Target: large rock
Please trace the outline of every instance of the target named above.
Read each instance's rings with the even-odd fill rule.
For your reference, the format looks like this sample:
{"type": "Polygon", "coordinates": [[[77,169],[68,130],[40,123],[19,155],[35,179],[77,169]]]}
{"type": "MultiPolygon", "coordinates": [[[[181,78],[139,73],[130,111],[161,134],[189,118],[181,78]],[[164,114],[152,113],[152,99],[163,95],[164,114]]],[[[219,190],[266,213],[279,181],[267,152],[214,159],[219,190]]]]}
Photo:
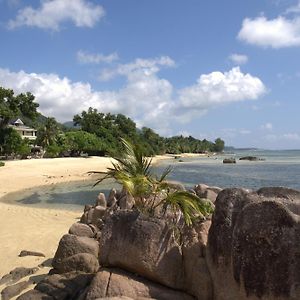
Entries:
{"type": "Polygon", "coordinates": [[[218,194],[222,189],[218,187],[211,187],[204,184],[199,184],[194,187],[194,190],[196,194],[199,198],[203,198],[208,199],[212,202],[214,203],[218,195],[218,194]]]}
{"type": "Polygon", "coordinates": [[[87,237],[91,238],[95,236],[95,234],[91,228],[91,227],[85,224],[79,223],[75,223],[70,227],[69,232],[69,234],[73,234],[74,235],[87,237]]]}
{"type": "Polygon", "coordinates": [[[211,223],[210,219],[206,221],[195,225],[194,227],[188,228],[183,232],[183,242],[182,249],[184,268],[184,274],[185,290],[194,296],[199,300],[209,300],[213,299],[213,285],[209,270],[208,269],[206,261],[206,248],[208,233],[211,223]]]}
{"type": "Polygon", "coordinates": [[[13,283],[17,282],[18,281],[22,278],[33,274],[37,272],[40,269],[36,267],[32,268],[18,267],[10,271],[10,273],[3,276],[0,280],[0,285],[4,284],[13,283]]]}
{"type": "Polygon", "coordinates": [[[102,230],[102,234],[100,244],[100,265],[108,267],[118,267],[140,275],[150,280],[152,280],[172,288],[180,289],[184,288],[182,257],[180,248],[174,241],[172,232],[166,223],[163,219],[147,217],[137,212],[130,212],[121,210],[106,219],[106,222],[102,230]]]}
{"type": "Polygon", "coordinates": [[[207,261],[214,284],[214,300],[242,300],[251,299],[278,300],[288,299],[293,300],[300,299],[300,218],[289,209],[289,204],[297,212],[299,208],[297,202],[298,192],[289,190],[288,196],[285,190],[274,188],[260,189],[257,193],[239,189],[228,189],[221,192],[216,201],[216,207],[209,233],[207,261]]]}
{"type": "Polygon", "coordinates": [[[190,300],[194,299],[194,298],[184,293],[170,289],[137,276],[127,272],[121,270],[115,269],[104,269],[97,273],[92,282],[87,292],[86,300],[91,300],[100,299],[108,297],[123,297],[125,296],[134,299],[149,299],[172,300],[190,300]]]}
{"type": "Polygon", "coordinates": [[[72,267],[78,266],[83,270],[90,270],[96,267],[95,261],[98,257],[99,251],[99,244],[94,238],[83,237],[69,234],[65,234],[61,239],[57,250],[54,257],[52,264],[55,269],[59,272],[64,272],[69,268],[67,264],[71,263],[72,267]],[[83,253],[91,254],[91,256],[82,256],[78,256],[72,259],[71,257],[78,254],[82,254],[83,253]],[[90,261],[91,265],[92,266],[84,265],[90,261]],[[94,260],[90,257],[94,256],[94,260]]]}
{"type": "Polygon", "coordinates": [[[29,291],[17,298],[20,300],[51,300],[55,299],[60,300],[79,299],[81,294],[83,293],[85,289],[90,283],[94,275],[88,274],[84,274],[76,272],[72,272],[61,275],[57,274],[48,276],[37,284],[34,290],[29,291]]]}
{"type": "Polygon", "coordinates": [[[73,271],[81,271],[87,273],[95,273],[99,270],[99,265],[98,258],[93,255],[94,254],[84,253],[79,253],[66,258],[61,260],[61,261],[56,260],[55,264],[54,264],[56,272],[61,273],[65,273],[73,271]]]}
{"type": "Polygon", "coordinates": [[[4,300],[8,300],[18,295],[32,283],[28,281],[23,281],[18,283],[17,283],[13,285],[5,287],[1,292],[1,299],[4,300]]]}

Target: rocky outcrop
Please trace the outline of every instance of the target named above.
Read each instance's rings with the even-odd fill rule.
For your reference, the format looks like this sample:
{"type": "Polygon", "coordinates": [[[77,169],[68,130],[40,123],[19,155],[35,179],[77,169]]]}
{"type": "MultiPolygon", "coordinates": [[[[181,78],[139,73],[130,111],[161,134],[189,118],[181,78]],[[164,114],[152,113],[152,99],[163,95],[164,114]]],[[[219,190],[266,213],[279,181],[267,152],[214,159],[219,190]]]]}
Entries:
{"type": "Polygon", "coordinates": [[[5,284],[11,283],[15,283],[24,277],[31,275],[37,272],[39,268],[35,267],[33,268],[17,267],[8,274],[4,275],[0,280],[0,285],[5,284]]]}
{"type": "Polygon", "coordinates": [[[17,298],[19,300],[55,300],[53,299],[61,300],[80,299],[80,295],[82,295],[85,289],[90,283],[94,275],[77,272],[70,272],[72,273],[58,274],[50,275],[36,285],[35,289],[27,292],[17,298]]]}
{"type": "Polygon", "coordinates": [[[226,164],[236,164],[236,159],[234,158],[225,158],[224,160],[223,158],[223,163],[226,164]]]}
{"type": "Polygon", "coordinates": [[[100,262],[101,266],[110,267],[118,267],[140,275],[150,280],[155,281],[172,288],[183,289],[183,275],[181,250],[172,238],[172,233],[164,220],[157,218],[150,218],[143,215],[136,211],[129,212],[127,211],[119,211],[108,218],[102,230],[102,234],[100,244],[100,262]]]}
{"type": "Polygon", "coordinates": [[[33,291],[24,294],[18,299],[77,299],[82,300],[105,299],[164,299],[235,300],[295,300],[300,298],[300,191],[280,187],[272,188],[262,188],[256,192],[244,189],[226,189],[221,191],[216,187],[209,187],[205,185],[197,185],[194,189],[195,194],[208,199],[208,190],[217,194],[214,213],[212,219],[196,223],[191,227],[181,225],[180,230],[171,226],[167,219],[167,215],[163,218],[147,216],[120,204],[122,199],[128,203],[132,200],[123,192],[112,191],[104,208],[103,195],[94,206],[85,208],[85,213],[93,215],[98,206],[105,212],[96,219],[82,218],[87,223],[72,225],[68,234],[62,237],[54,258],[52,274],[38,284],[33,291]]]}
{"type": "Polygon", "coordinates": [[[86,293],[86,300],[90,300],[101,299],[107,297],[128,297],[134,299],[141,299],[182,300],[190,300],[195,299],[189,295],[182,292],[173,290],[140,277],[128,272],[117,269],[101,269],[95,276],[86,293]]]}
{"type": "Polygon", "coordinates": [[[265,159],[254,156],[245,156],[238,159],[240,160],[255,161],[264,161],[265,159]]]}
{"type": "Polygon", "coordinates": [[[203,184],[197,184],[193,189],[198,197],[208,199],[213,203],[215,202],[217,197],[219,193],[222,189],[218,187],[211,187],[207,185],[203,184]]]}
{"type": "Polygon", "coordinates": [[[78,236],[69,234],[65,234],[62,238],[59,243],[59,245],[54,257],[52,264],[54,268],[56,273],[63,273],[73,271],[96,272],[99,267],[98,261],[99,247],[99,243],[95,239],[86,237],[78,236]]]}
{"type": "Polygon", "coordinates": [[[300,299],[300,230],[299,215],[295,214],[299,209],[292,211],[286,203],[290,202],[294,206],[299,200],[297,191],[289,191],[289,197],[286,197],[286,191],[279,188],[260,189],[257,193],[241,189],[228,189],[221,192],[216,201],[216,208],[209,233],[208,244],[208,254],[207,259],[214,286],[214,300],[257,299],[271,300],[279,299],[289,299],[293,300],[300,299]]]}

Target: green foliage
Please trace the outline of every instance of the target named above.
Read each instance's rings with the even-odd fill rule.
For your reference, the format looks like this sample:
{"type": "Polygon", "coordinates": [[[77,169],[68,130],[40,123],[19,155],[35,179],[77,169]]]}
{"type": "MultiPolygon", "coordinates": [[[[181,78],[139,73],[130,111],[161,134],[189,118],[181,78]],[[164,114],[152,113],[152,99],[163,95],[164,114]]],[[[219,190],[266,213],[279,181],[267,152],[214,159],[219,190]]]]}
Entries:
{"type": "Polygon", "coordinates": [[[62,152],[62,148],[58,145],[56,143],[52,143],[54,144],[51,144],[46,147],[46,151],[43,157],[46,158],[54,158],[58,157],[61,152],[62,152]]]}
{"type": "Polygon", "coordinates": [[[209,203],[189,192],[185,191],[172,191],[165,179],[172,169],[168,168],[164,171],[160,178],[152,174],[151,169],[151,159],[145,157],[140,147],[122,139],[124,155],[121,157],[114,157],[116,162],[112,162],[112,167],[108,168],[106,172],[102,172],[90,171],[93,173],[103,174],[105,176],[98,180],[95,185],[108,178],[113,178],[125,188],[128,193],[134,197],[136,209],[149,214],[155,213],[156,209],[161,207],[165,211],[169,208],[173,214],[173,220],[177,219],[178,213],[181,213],[185,221],[186,225],[190,226],[197,218],[204,218],[212,212],[212,208],[209,203]]]}
{"type": "Polygon", "coordinates": [[[0,151],[2,155],[11,156],[15,156],[20,155],[21,157],[25,157],[30,153],[30,149],[28,140],[23,140],[18,132],[12,128],[3,128],[5,129],[0,129],[0,151]]]}
{"type": "Polygon", "coordinates": [[[5,163],[1,161],[0,162],[0,167],[6,166],[5,165],[5,163]]]}
{"type": "Polygon", "coordinates": [[[186,152],[195,153],[200,153],[212,151],[222,152],[224,148],[224,143],[221,139],[217,139],[215,144],[204,139],[203,141],[190,137],[177,136],[169,138],[164,138],[160,136],[151,129],[146,127],[144,127],[140,130],[136,128],[136,124],[129,118],[121,114],[114,115],[112,114],[106,114],[99,112],[95,109],[89,107],[88,111],[84,111],[79,115],[75,115],[73,119],[75,125],[79,127],[84,131],[97,135],[101,140],[106,153],[106,154],[114,156],[122,150],[122,145],[119,138],[123,138],[132,141],[132,143],[139,145],[145,155],[150,156],[167,153],[178,154],[186,152]]]}
{"type": "Polygon", "coordinates": [[[72,157],[73,156],[79,156],[82,152],[91,153],[99,151],[100,152],[105,152],[105,149],[103,144],[102,144],[100,139],[94,134],[93,134],[83,131],[79,130],[81,131],[74,131],[65,133],[65,141],[66,149],[71,152],[72,157]]]}
{"type": "Polygon", "coordinates": [[[31,119],[35,119],[37,115],[37,108],[40,105],[34,102],[35,98],[31,93],[20,94],[15,97],[13,90],[0,87],[0,129],[5,128],[9,122],[10,119],[17,117],[23,117],[21,116],[27,117],[31,119]]]}
{"type": "Polygon", "coordinates": [[[36,144],[43,146],[45,148],[55,144],[59,131],[59,127],[57,122],[54,117],[51,117],[47,118],[43,126],[38,129],[36,144]]]}

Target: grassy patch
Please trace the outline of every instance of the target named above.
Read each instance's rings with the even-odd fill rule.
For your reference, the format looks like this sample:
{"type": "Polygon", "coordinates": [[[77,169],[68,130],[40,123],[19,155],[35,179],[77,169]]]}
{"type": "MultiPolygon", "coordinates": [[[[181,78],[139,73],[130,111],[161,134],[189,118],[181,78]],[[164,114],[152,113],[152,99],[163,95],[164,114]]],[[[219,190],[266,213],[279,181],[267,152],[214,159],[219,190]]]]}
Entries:
{"type": "Polygon", "coordinates": [[[6,166],[5,165],[5,163],[1,161],[0,162],[0,167],[6,166]]]}

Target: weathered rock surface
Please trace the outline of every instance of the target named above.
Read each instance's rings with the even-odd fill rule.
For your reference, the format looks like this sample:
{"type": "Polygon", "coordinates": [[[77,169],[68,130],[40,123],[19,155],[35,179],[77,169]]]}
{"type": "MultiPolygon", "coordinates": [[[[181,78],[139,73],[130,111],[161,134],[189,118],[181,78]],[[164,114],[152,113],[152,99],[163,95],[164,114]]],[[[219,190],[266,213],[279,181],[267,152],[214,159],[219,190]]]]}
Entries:
{"type": "Polygon", "coordinates": [[[4,300],[8,300],[18,295],[31,284],[29,281],[23,281],[10,286],[5,287],[2,291],[1,294],[1,299],[4,300]]]}
{"type": "Polygon", "coordinates": [[[236,159],[234,158],[225,158],[224,160],[223,158],[223,163],[226,164],[235,164],[236,163],[236,159]]]}
{"type": "Polygon", "coordinates": [[[185,290],[198,299],[208,300],[213,298],[213,285],[206,261],[206,248],[208,233],[209,229],[211,225],[211,221],[207,220],[194,226],[194,228],[189,228],[183,233],[184,239],[182,250],[183,259],[184,275],[185,290]]]}
{"type": "Polygon", "coordinates": [[[241,189],[228,189],[221,192],[216,201],[216,209],[212,219],[212,225],[209,232],[207,261],[214,285],[214,300],[235,300],[254,299],[275,300],[289,299],[293,300],[300,299],[300,225],[299,216],[293,213],[286,204],[289,201],[294,204],[298,191],[290,191],[291,198],[287,199],[285,191],[280,197],[280,189],[261,189],[256,193],[241,189]]]}
{"type": "Polygon", "coordinates": [[[107,207],[107,203],[106,198],[104,193],[99,193],[98,197],[97,195],[96,206],[101,206],[105,208],[107,207]]]}
{"type": "Polygon", "coordinates": [[[118,211],[105,221],[106,222],[102,230],[102,234],[100,244],[100,265],[107,267],[118,267],[140,275],[150,280],[152,280],[172,288],[182,289],[184,287],[183,282],[183,271],[181,251],[171,236],[171,232],[164,220],[156,218],[152,218],[146,217],[135,211],[131,212],[125,211],[118,211]]]}
{"type": "Polygon", "coordinates": [[[80,295],[84,290],[90,283],[94,275],[75,272],[72,272],[61,275],[62,274],[56,274],[48,276],[43,280],[37,284],[34,290],[29,291],[22,295],[17,298],[19,300],[51,300],[55,299],[60,300],[78,299],[80,295]]]}
{"type": "Polygon", "coordinates": [[[194,299],[194,298],[182,292],[176,291],[165,287],[147,280],[143,278],[121,270],[115,269],[104,269],[97,273],[87,291],[86,300],[90,300],[101,299],[107,297],[118,297],[125,296],[134,299],[146,299],[175,300],[190,300],[194,299]]]}
{"type": "Polygon", "coordinates": [[[98,259],[95,255],[87,253],[79,253],[66,258],[60,261],[56,260],[54,264],[56,272],[61,273],[65,273],[73,271],[81,271],[87,273],[95,273],[97,272],[99,268],[99,264],[98,259]]]}
{"type": "Polygon", "coordinates": [[[95,233],[94,232],[91,228],[91,227],[85,224],[81,223],[73,223],[69,230],[69,234],[73,234],[74,235],[87,237],[91,238],[94,237],[95,233]]]}
{"type": "Polygon", "coordinates": [[[19,255],[19,257],[30,256],[32,256],[45,257],[45,253],[44,255],[43,253],[34,251],[22,250],[19,255]]]}
{"type": "Polygon", "coordinates": [[[38,270],[38,268],[32,268],[18,267],[11,271],[10,272],[10,273],[3,276],[0,281],[0,285],[3,284],[10,283],[14,283],[18,281],[24,277],[31,275],[37,272],[38,270]]]}
{"type": "Polygon", "coordinates": [[[194,187],[194,190],[196,194],[199,198],[203,198],[208,199],[213,203],[214,203],[218,195],[218,194],[222,189],[218,187],[211,187],[204,184],[199,184],[194,187]]]}
{"type": "Polygon", "coordinates": [[[55,269],[59,272],[64,273],[62,272],[70,271],[77,267],[79,268],[79,270],[90,272],[96,271],[97,267],[96,261],[98,257],[99,251],[99,244],[94,238],[83,237],[69,234],[65,234],[62,238],[59,243],[59,245],[54,257],[52,264],[55,269]],[[81,255],[83,254],[90,254],[88,255],[81,255]]]}

